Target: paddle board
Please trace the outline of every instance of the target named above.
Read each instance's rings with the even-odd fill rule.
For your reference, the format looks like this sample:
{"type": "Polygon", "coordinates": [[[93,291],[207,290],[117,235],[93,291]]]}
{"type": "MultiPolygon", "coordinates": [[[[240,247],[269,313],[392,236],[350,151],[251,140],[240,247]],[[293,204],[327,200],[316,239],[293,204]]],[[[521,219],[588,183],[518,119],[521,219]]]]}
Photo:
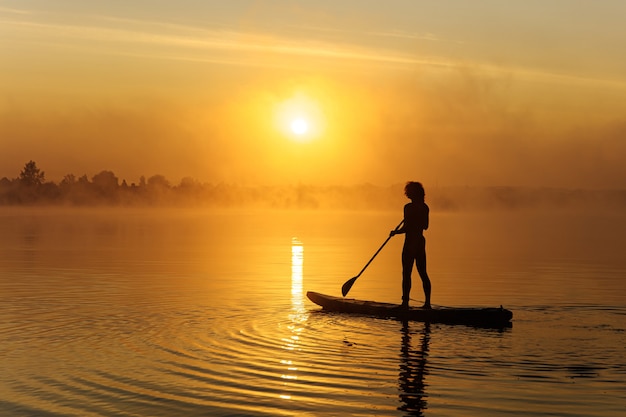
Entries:
{"type": "Polygon", "coordinates": [[[393,318],[405,320],[411,320],[434,323],[461,324],[485,327],[508,327],[513,316],[511,311],[502,307],[473,308],[469,307],[444,307],[438,306],[428,309],[413,307],[402,309],[399,304],[396,304],[337,297],[309,291],[306,296],[314,303],[320,306],[325,310],[335,312],[359,314],[382,318],[393,318]]]}

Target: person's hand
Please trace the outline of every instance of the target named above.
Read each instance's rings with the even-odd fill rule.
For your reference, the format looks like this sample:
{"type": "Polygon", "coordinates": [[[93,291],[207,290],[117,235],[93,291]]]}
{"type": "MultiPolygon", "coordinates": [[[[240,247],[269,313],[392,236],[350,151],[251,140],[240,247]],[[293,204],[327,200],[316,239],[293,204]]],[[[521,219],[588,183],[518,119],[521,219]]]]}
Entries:
{"type": "Polygon", "coordinates": [[[391,237],[392,237],[397,234],[396,230],[392,230],[389,235],[391,237]]]}

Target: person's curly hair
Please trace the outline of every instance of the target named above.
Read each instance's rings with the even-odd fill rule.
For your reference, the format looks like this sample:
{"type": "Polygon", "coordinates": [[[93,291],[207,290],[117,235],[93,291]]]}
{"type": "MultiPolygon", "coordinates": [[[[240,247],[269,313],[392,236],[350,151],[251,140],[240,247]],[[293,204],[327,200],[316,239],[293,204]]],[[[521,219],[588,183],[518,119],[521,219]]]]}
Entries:
{"type": "Polygon", "coordinates": [[[412,200],[419,200],[423,201],[425,197],[425,191],[423,186],[420,182],[410,181],[406,183],[404,188],[404,192],[407,197],[412,200]]]}

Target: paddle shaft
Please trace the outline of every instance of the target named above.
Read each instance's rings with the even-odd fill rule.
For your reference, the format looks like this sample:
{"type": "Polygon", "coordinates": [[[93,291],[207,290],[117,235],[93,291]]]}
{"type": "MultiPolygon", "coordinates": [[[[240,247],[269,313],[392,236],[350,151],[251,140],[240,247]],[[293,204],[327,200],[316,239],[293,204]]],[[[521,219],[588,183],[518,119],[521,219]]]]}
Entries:
{"type": "MultiPolygon", "coordinates": [[[[364,271],[388,242],[392,236],[391,233],[388,238],[384,242],[381,246],[367,263],[359,273],[358,275],[350,279],[343,284],[342,289],[342,295],[345,297],[355,282],[364,271]]],[[[395,231],[399,230],[404,222],[404,220],[395,228],[394,232],[395,231]]]]}
{"type": "MultiPolygon", "coordinates": [[[[392,237],[391,235],[387,237],[387,238],[376,252],[363,268],[355,278],[358,278],[365,270],[375,258],[378,254],[381,251],[391,238],[392,237]]],[[[404,220],[398,224],[398,226],[393,230],[396,231],[401,228],[404,222],[404,220]]]]}

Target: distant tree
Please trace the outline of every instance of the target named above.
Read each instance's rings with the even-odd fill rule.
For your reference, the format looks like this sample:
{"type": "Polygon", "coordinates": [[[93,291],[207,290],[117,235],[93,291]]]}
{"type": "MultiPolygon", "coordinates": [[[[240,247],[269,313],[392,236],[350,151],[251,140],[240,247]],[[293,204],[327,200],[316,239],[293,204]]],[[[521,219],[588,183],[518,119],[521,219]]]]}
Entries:
{"type": "Polygon", "coordinates": [[[47,182],[38,187],[37,197],[37,201],[40,202],[51,204],[59,201],[62,195],[60,187],[56,183],[52,182],[47,182]]]}
{"type": "Polygon", "coordinates": [[[77,178],[74,174],[68,174],[62,180],[59,187],[64,200],[73,204],[79,205],[91,203],[94,198],[97,197],[97,190],[92,189],[92,185],[86,175],[77,178]]]}
{"type": "Polygon", "coordinates": [[[147,182],[148,187],[153,188],[165,189],[170,188],[170,184],[168,180],[162,175],[154,175],[149,178],[147,182]]]}
{"type": "Polygon", "coordinates": [[[44,183],[45,177],[45,173],[37,167],[35,162],[31,160],[25,164],[24,168],[20,174],[19,179],[22,184],[26,186],[38,186],[44,183]]]}
{"type": "Polygon", "coordinates": [[[191,177],[184,177],[181,181],[177,188],[178,191],[184,194],[200,193],[202,186],[198,181],[191,177]]]}
{"type": "Polygon", "coordinates": [[[169,181],[162,175],[154,175],[147,179],[147,185],[145,189],[147,190],[147,196],[148,200],[154,203],[160,203],[168,201],[171,193],[171,187],[169,181]]]}
{"type": "Polygon", "coordinates": [[[178,186],[174,188],[175,193],[177,197],[182,201],[189,203],[199,203],[204,196],[202,184],[198,182],[198,181],[191,177],[184,177],[178,186]]]}
{"type": "Polygon", "coordinates": [[[66,175],[65,175],[60,183],[60,186],[65,187],[74,185],[77,181],[76,176],[73,174],[68,174],[66,175]]]}
{"type": "Polygon", "coordinates": [[[95,175],[92,179],[92,187],[100,197],[104,197],[107,201],[116,201],[118,198],[118,187],[119,189],[118,179],[112,171],[105,170],[95,175]]]}
{"type": "Polygon", "coordinates": [[[97,174],[92,178],[92,182],[95,187],[103,191],[109,191],[117,189],[118,185],[118,179],[112,171],[105,170],[97,174]]]}
{"type": "Polygon", "coordinates": [[[11,202],[13,184],[12,181],[7,178],[8,177],[3,177],[0,181],[0,204],[5,204],[11,202]]]}

